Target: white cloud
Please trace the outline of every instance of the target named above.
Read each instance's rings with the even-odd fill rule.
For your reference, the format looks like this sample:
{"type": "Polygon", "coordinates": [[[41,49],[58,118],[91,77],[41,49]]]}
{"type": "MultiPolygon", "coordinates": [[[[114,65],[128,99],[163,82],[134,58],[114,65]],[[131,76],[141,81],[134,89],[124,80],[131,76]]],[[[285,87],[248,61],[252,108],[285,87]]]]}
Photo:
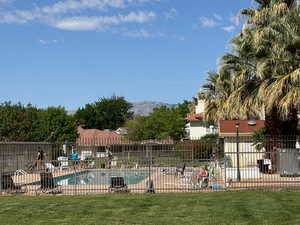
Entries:
{"type": "Polygon", "coordinates": [[[45,7],[40,10],[44,13],[51,14],[56,14],[67,13],[70,11],[76,11],[86,9],[103,9],[107,7],[120,8],[121,8],[125,7],[125,3],[124,0],[78,0],[80,1],[72,0],[66,0],[68,1],[64,1],[58,2],[50,6],[45,7]]]}
{"type": "Polygon", "coordinates": [[[139,29],[135,30],[125,30],[122,32],[114,32],[116,33],[120,33],[126,36],[133,38],[145,39],[158,38],[173,39],[181,41],[185,41],[186,39],[185,37],[174,34],[168,34],[160,32],[150,31],[143,29],[139,29]]]}
{"type": "Polygon", "coordinates": [[[218,24],[214,19],[205,17],[201,17],[200,20],[200,25],[203,27],[210,27],[208,28],[216,27],[218,24]]]}
{"type": "Polygon", "coordinates": [[[78,17],[64,18],[64,19],[56,21],[55,22],[55,23],[51,25],[59,29],[70,30],[103,30],[112,25],[118,25],[124,23],[144,23],[154,19],[156,15],[153,11],[147,12],[143,12],[139,11],[141,12],[132,12],[126,15],[110,16],[87,17],[82,17],[84,16],[78,17]]]}
{"type": "Polygon", "coordinates": [[[1,15],[0,16],[0,23],[5,23],[12,24],[14,23],[19,24],[26,23],[27,21],[26,19],[16,16],[16,15],[9,12],[6,12],[1,15]]]}
{"type": "Polygon", "coordinates": [[[235,26],[238,26],[240,22],[239,20],[239,16],[232,16],[231,15],[230,20],[235,26]]]}
{"type": "Polygon", "coordinates": [[[62,42],[64,41],[54,40],[56,39],[52,40],[46,40],[40,39],[38,42],[43,45],[57,44],[62,42]]]}
{"type": "Polygon", "coordinates": [[[155,36],[152,32],[151,34],[150,32],[143,29],[139,29],[141,30],[133,30],[124,32],[125,35],[129,37],[136,38],[143,38],[147,39],[151,38],[155,36]]]}
{"type": "Polygon", "coordinates": [[[178,15],[178,11],[174,8],[172,8],[167,12],[165,14],[165,18],[169,20],[174,19],[176,19],[174,18],[178,15]]]}
{"type": "Polygon", "coordinates": [[[223,19],[221,15],[220,17],[220,15],[215,13],[214,15],[213,13],[213,17],[217,20],[222,21],[223,19]]]}
{"type": "Polygon", "coordinates": [[[154,2],[159,2],[162,0],[127,0],[128,3],[143,4],[143,3],[154,2]]]}
{"type": "Polygon", "coordinates": [[[145,23],[151,20],[155,19],[156,15],[154,11],[146,12],[141,11],[135,12],[131,12],[126,15],[122,15],[118,14],[109,16],[82,16],[83,13],[79,13],[81,16],[74,16],[64,15],[70,10],[77,10],[82,9],[93,8],[102,9],[107,6],[120,8],[125,6],[125,0],[82,0],[78,1],[72,0],[68,0],[64,2],[61,1],[51,6],[40,8],[36,8],[32,10],[20,10],[8,11],[0,14],[0,23],[7,23],[9,24],[16,23],[20,24],[30,22],[36,22],[46,24],[60,29],[73,30],[89,30],[102,29],[109,25],[117,25],[123,23],[145,23]]]}
{"type": "Polygon", "coordinates": [[[113,8],[123,8],[127,7],[132,4],[143,4],[149,2],[157,2],[161,0],[67,0],[65,1],[61,1],[54,4],[50,6],[44,7],[40,10],[44,13],[52,14],[56,14],[67,13],[71,11],[76,11],[88,9],[93,9],[102,10],[110,7],[113,8]]]}
{"type": "MultiPolygon", "coordinates": [[[[163,37],[163,33],[147,31],[147,27],[141,24],[149,23],[157,18],[157,14],[153,11],[137,11],[137,7],[139,7],[143,4],[148,4],[160,2],[162,0],[56,0],[55,3],[48,5],[33,6],[32,9],[17,9],[1,10],[0,17],[0,23],[16,24],[37,23],[47,25],[59,29],[73,31],[87,31],[91,30],[106,31],[125,35],[129,37],[142,38],[163,37]],[[136,24],[132,31],[128,31],[128,24],[136,24]],[[133,10],[129,10],[131,6],[133,10]]],[[[162,15],[166,18],[169,19],[175,18],[177,14],[177,10],[175,8],[171,8],[167,13],[162,15]]],[[[42,39],[37,42],[43,45],[56,44],[62,41],[54,40],[44,40],[42,39]]],[[[16,0],[0,0],[0,4],[6,2],[14,1],[16,0]]]]}
{"type": "Polygon", "coordinates": [[[231,25],[232,26],[226,26],[222,27],[223,30],[227,32],[233,32],[231,31],[235,30],[235,26],[231,25]]]}
{"type": "Polygon", "coordinates": [[[16,10],[10,12],[10,11],[0,14],[0,23],[6,23],[10,24],[17,23],[26,23],[35,20],[41,20],[41,19],[46,17],[48,15],[43,15],[37,10],[32,11],[22,10],[16,10]]]}
{"type": "MultiPolygon", "coordinates": [[[[104,10],[110,7],[113,8],[122,8],[129,7],[130,4],[137,3],[145,3],[151,1],[160,1],[158,0],[68,0],[64,1],[60,1],[56,3],[49,6],[41,7],[36,7],[31,10],[18,10],[2,12],[0,15],[0,23],[25,23],[31,21],[36,20],[36,22],[43,22],[52,20],[56,20],[58,18],[63,18],[64,16],[71,17],[67,15],[71,13],[76,13],[82,15],[84,10],[92,9],[93,10],[104,10]]],[[[0,0],[0,4],[2,2],[14,1],[12,0],[0,0]]]]}

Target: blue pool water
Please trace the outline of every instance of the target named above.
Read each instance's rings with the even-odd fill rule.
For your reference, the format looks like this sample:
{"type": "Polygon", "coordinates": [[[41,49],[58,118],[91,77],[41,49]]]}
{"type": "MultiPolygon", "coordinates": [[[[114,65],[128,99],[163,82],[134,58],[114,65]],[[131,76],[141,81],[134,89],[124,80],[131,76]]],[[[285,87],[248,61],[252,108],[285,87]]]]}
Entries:
{"type": "MultiPolygon", "coordinates": [[[[111,177],[115,176],[119,176],[124,177],[125,183],[129,185],[130,184],[136,184],[140,182],[149,176],[149,171],[141,170],[132,171],[114,170],[98,170],[94,171],[82,171],[77,173],[71,174],[66,175],[54,178],[54,183],[56,184],[65,186],[66,185],[110,185],[111,179],[111,177]]],[[[40,182],[37,182],[36,185],[40,185],[40,182]]]]}

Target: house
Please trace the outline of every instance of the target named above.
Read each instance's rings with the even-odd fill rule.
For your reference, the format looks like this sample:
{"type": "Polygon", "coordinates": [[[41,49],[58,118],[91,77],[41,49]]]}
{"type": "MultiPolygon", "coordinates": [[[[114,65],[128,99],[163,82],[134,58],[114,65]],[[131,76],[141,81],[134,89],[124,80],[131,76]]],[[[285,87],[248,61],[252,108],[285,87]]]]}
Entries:
{"type": "Polygon", "coordinates": [[[263,153],[258,152],[252,141],[252,135],[257,131],[264,127],[264,120],[257,120],[253,121],[245,120],[219,120],[219,137],[224,139],[224,151],[226,158],[228,161],[228,167],[233,167],[234,169],[237,165],[237,129],[236,124],[239,123],[238,131],[239,133],[239,141],[240,163],[240,167],[252,167],[257,165],[257,160],[263,158],[263,153]]]}
{"type": "Polygon", "coordinates": [[[80,145],[90,145],[97,146],[104,145],[117,144],[121,142],[123,137],[115,132],[108,130],[88,129],[84,129],[80,127],[78,129],[79,136],[77,140],[77,143],[80,145]]]}
{"type": "Polygon", "coordinates": [[[80,127],[78,129],[79,138],[78,136],[77,140],[76,151],[80,154],[81,158],[82,159],[90,156],[103,157],[107,156],[108,151],[112,145],[117,145],[123,143],[123,136],[116,133],[117,132],[107,130],[89,129],[84,129],[80,127]]]}
{"type": "Polygon", "coordinates": [[[128,130],[126,128],[122,127],[119,128],[114,132],[120,135],[127,135],[128,134],[128,130]]]}
{"type": "Polygon", "coordinates": [[[239,166],[240,175],[242,179],[257,179],[261,177],[260,171],[257,165],[257,160],[265,158],[263,151],[257,151],[256,147],[254,146],[251,138],[254,133],[264,127],[264,120],[257,120],[253,121],[243,120],[219,120],[219,135],[224,141],[224,148],[225,170],[225,179],[233,179],[237,178],[238,169],[237,162],[238,157],[240,168],[239,166]],[[239,134],[238,139],[238,146],[237,143],[237,129],[239,134]],[[239,148],[239,156],[237,153],[237,145],[239,148]]]}
{"type": "Polygon", "coordinates": [[[186,118],[188,122],[185,129],[187,135],[187,139],[193,140],[197,140],[204,136],[208,134],[214,134],[218,131],[217,127],[213,122],[205,120],[205,102],[202,100],[198,100],[196,105],[195,108],[195,113],[191,113],[187,115],[187,118],[186,118]]]}
{"type": "MultiPolygon", "coordinates": [[[[244,178],[260,178],[260,172],[258,166],[258,160],[262,160],[267,161],[264,147],[262,145],[262,149],[258,149],[257,146],[253,142],[252,135],[257,131],[263,128],[265,121],[263,120],[219,120],[219,135],[224,141],[224,157],[226,161],[226,170],[225,174],[226,177],[235,178],[237,173],[237,162],[238,156],[237,151],[237,147],[239,147],[239,161],[241,177],[244,178]],[[239,135],[237,137],[237,130],[239,135]],[[239,144],[237,146],[237,139],[239,144]]],[[[299,140],[296,144],[296,148],[299,148],[299,140]]],[[[268,163],[271,164],[271,162],[268,163]]]]}
{"type": "MultiPolygon", "coordinates": [[[[239,129],[238,127],[239,135],[239,152],[241,153],[240,158],[240,167],[246,167],[253,166],[257,164],[257,160],[262,158],[261,153],[259,153],[255,145],[253,144],[252,135],[257,131],[264,127],[265,120],[219,120],[219,136],[224,139],[224,151],[227,156],[232,159],[232,166],[235,167],[236,165],[237,140],[236,138],[237,132],[236,123],[239,123],[239,129]]],[[[296,143],[296,148],[300,147],[298,140],[296,143]]]]}

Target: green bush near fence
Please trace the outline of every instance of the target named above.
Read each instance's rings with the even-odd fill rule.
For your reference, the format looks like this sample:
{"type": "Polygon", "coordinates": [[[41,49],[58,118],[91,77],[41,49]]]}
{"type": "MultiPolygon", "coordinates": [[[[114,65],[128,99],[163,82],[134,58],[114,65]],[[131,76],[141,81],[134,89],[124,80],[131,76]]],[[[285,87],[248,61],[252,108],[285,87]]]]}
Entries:
{"type": "Polygon", "coordinates": [[[205,161],[211,159],[213,155],[213,150],[216,146],[215,142],[207,142],[200,140],[190,140],[188,141],[181,142],[176,145],[176,147],[177,155],[181,158],[185,159],[198,160],[203,160],[205,161]]]}

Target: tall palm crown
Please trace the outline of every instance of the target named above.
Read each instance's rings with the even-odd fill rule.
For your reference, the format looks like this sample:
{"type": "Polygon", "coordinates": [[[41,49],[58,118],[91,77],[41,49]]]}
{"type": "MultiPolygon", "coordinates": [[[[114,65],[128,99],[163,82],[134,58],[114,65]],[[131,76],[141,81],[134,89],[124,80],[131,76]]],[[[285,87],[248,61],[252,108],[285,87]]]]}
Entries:
{"type": "Polygon", "coordinates": [[[216,89],[218,94],[210,95],[206,85],[204,87],[204,96],[207,96],[210,102],[215,102],[214,111],[208,109],[209,113],[214,114],[215,119],[228,118],[253,119],[265,112],[266,122],[266,126],[271,134],[282,134],[295,133],[297,129],[297,113],[300,108],[300,10],[297,0],[257,0],[258,8],[243,9],[240,14],[246,16],[246,21],[242,30],[232,41],[233,48],[233,52],[222,57],[221,65],[219,70],[217,82],[213,85],[219,87],[223,77],[230,83],[230,89],[227,89],[228,98],[224,100],[224,96],[222,90],[216,89]]]}

